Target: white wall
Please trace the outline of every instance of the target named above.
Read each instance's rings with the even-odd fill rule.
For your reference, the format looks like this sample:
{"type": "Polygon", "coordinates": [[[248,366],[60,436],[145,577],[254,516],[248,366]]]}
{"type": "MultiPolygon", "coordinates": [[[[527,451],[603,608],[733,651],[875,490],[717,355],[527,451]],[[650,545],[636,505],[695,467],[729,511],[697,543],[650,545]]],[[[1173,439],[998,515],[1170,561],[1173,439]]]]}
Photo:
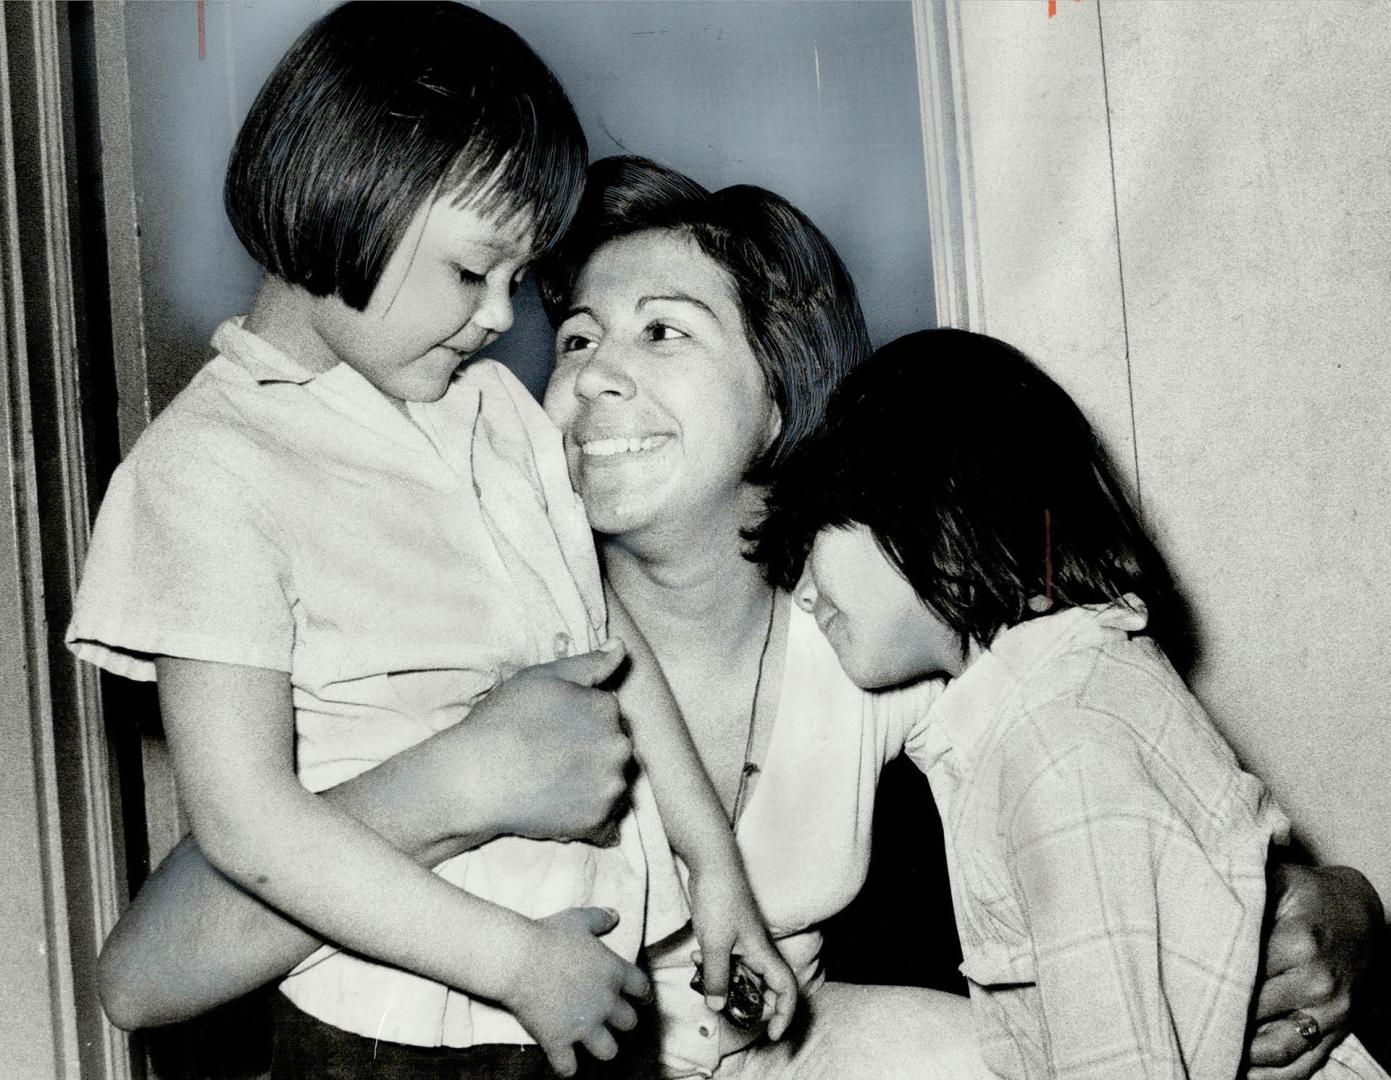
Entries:
{"type": "Polygon", "coordinates": [[[1205,655],[1194,684],[1249,766],[1269,780],[1306,841],[1322,858],[1356,864],[1391,898],[1391,509],[1391,172],[1386,167],[1391,134],[1391,3],[1217,3],[1091,0],[1047,6],[949,0],[944,10],[961,74],[959,107],[965,120],[963,182],[973,197],[980,328],[1023,346],[1083,401],[1138,488],[1146,516],[1195,604],[1205,655]]]}

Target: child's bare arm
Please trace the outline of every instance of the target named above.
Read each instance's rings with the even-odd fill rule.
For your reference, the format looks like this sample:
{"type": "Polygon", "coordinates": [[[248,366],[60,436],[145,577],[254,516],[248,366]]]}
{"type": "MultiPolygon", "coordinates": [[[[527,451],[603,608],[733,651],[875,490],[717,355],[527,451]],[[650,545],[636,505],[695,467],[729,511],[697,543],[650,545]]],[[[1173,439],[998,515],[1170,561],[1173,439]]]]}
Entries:
{"type": "Polygon", "coordinates": [[[632,1013],[622,994],[645,992],[646,976],[597,941],[605,917],[570,913],[536,922],[468,895],[392,848],[383,837],[302,788],[293,771],[293,718],[288,677],[282,672],[161,657],[157,662],[162,713],[183,801],[196,836],[210,863],[242,887],[339,945],[505,1005],[521,1020],[559,1068],[573,1067],[573,1042],[605,1050],[613,1044],[605,1025],[626,1026],[632,1013]]]}
{"type": "Polygon", "coordinates": [[[730,825],[658,662],[617,595],[608,588],[609,631],[624,639],[631,664],[617,692],[632,733],[635,753],[649,779],[671,845],[691,870],[692,923],[702,949],[706,992],[712,1006],[720,1007],[727,992],[731,953],[738,954],[761,975],[773,998],[767,1031],[772,1039],[781,1038],[795,1010],[798,991],[795,976],[772,942],[751,891],[730,825]]]}
{"type": "MultiPolygon", "coordinates": [[[[553,677],[542,687],[536,680],[559,666],[547,664],[511,679],[472,710],[467,723],[453,726],[321,796],[379,833],[389,844],[428,867],[504,832],[565,838],[590,838],[606,827],[631,748],[613,720],[588,707],[581,686],[553,677]]],[[[130,1030],[187,1020],[282,976],[321,945],[322,941],[213,869],[191,837],[181,842],[146,882],[103,946],[98,972],[102,1001],[113,1023],[130,1030]]]]}

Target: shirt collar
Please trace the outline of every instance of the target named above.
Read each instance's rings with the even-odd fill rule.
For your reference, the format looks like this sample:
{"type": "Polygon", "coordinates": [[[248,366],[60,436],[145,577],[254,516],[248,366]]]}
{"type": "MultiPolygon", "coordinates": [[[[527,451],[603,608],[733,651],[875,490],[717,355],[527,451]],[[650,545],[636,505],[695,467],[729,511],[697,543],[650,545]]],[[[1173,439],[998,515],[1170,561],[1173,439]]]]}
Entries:
{"type": "Polygon", "coordinates": [[[255,334],[243,328],[244,316],[235,316],[224,321],[213,334],[212,344],[219,354],[236,364],[259,383],[284,382],[298,384],[308,383],[322,373],[309,368],[255,334]]]}
{"type": "Polygon", "coordinates": [[[1064,652],[1086,645],[1099,643],[1118,634],[1129,635],[1143,630],[1147,624],[1147,611],[1142,601],[1132,593],[1109,604],[1070,608],[1015,625],[1000,632],[989,649],[981,653],[962,674],[951,681],[930,711],[931,722],[943,733],[952,750],[968,759],[1009,701],[1039,669],[1064,652]]]}

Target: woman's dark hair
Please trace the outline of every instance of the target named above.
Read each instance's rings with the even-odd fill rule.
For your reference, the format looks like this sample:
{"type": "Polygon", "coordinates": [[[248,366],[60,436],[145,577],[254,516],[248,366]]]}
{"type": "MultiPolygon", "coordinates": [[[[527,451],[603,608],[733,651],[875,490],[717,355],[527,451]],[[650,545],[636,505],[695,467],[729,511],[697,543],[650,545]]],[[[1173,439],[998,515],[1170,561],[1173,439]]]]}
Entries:
{"type": "Polygon", "coordinates": [[[580,272],[593,253],[605,243],[648,230],[666,230],[687,237],[726,273],[734,288],[748,340],[781,418],[781,432],[766,452],[750,468],[746,478],[755,483],[769,483],[783,461],[819,423],[832,390],[870,351],[864,320],[852,280],[830,242],[803,213],[776,194],[755,186],[739,185],[711,192],[682,174],[643,158],[622,156],[602,159],[591,165],[579,211],[561,243],[537,266],[541,297],[554,326],[564,321],[580,272]]]}
{"type": "Polygon", "coordinates": [[[1149,632],[1167,648],[1188,655],[1173,582],[1158,552],[1138,521],[1090,425],[1067,393],[1015,348],[993,338],[960,330],[941,329],[912,333],[887,345],[846,378],[831,401],[825,425],[787,464],[770,493],[767,516],[753,532],[754,556],[776,586],[794,588],[815,535],[823,528],[864,524],[920,596],[954,631],[988,645],[1000,630],[1038,615],[1028,602],[1039,595],[1052,600],[1050,609],[1111,602],[1133,591],[1150,609],[1149,632]]]}
{"type": "Polygon", "coordinates": [[[588,149],[574,110],[556,78],[513,30],[470,7],[450,2],[393,3],[356,1],[341,5],[312,25],[290,48],[261,89],[241,129],[229,162],[223,197],[233,227],[248,252],[270,272],[319,296],[336,294],[352,308],[363,310],[414,213],[431,196],[449,195],[504,223],[523,213],[531,214],[538,251],[550,246],[565,227],[578,204],[588,149]]]}

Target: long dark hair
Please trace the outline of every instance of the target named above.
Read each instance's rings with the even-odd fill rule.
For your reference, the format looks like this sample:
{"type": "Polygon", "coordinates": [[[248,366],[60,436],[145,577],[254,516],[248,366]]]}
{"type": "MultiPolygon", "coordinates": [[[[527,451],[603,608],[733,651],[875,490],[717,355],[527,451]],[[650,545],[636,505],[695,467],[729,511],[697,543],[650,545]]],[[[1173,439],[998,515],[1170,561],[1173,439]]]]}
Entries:
{"type": "Polygon", "coordinates": [[[1179,662],[1189,657],[1185,618],[1168,569],[1134,513],[1099,440],[1071,397],[1021,352],[1000,340],[960,330],[942,329],[911,333],[882,348],[847,377],[833,397],[823,429],[800,449],[772,487],[767,516],[753,532],[753,557],[762,562],[771,581],[784,588],[794,587],[815,534],[823,528],[865,524],[923,600],[954,630],[987,646],[1000,630],[1038,615],[1036,596],[1051,600],[1049,609],[1111,602],[1134,592],[1149,608],[1149,631],[1179,662]]]}

